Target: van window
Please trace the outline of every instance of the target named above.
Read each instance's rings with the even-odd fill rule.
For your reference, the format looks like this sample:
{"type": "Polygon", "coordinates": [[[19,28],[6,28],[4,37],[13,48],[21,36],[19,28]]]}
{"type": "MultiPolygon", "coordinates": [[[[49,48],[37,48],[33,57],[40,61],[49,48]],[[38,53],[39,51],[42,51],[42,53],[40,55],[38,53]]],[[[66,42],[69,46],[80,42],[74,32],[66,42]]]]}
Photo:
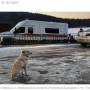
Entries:
{"type": "Polygon", "coordinates": [[[19,27],[19,28],[15,30],[14,34],[19,33],[25,33],[25,27],[19,27]]]}
{"type": "Polygon", "coordinates": [[[28,27],[28,33],[33,33],[33,28],[32,27],[28,27]]]}
{"type": "Polygon", "coordinates": [[[45,28],[45,32],[48,33],[52,33],[59,34],[59,29],[55,28],[45,28]]]}

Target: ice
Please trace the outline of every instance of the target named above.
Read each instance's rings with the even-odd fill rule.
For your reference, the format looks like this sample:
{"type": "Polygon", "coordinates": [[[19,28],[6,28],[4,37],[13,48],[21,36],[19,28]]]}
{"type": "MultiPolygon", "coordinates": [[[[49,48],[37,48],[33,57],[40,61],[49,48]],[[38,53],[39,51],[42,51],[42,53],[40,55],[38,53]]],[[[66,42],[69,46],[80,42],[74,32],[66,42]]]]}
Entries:
{"type": "MultiPolygon", "coordinates": [[[[68,33],[73,34],[77,34],[80,29],[80,28],[69,28],[68,31],[68,33]]],[[[87,29],[90,29],[90,27],[82,27],[82,28],[85,32],[87,29]]]]}
{"type": "Polygon", "coordinates": [[[73,84],[78,83],[90,83],[90,78],[89,74],[90,72],[90,48],[89,46],[85,48],[82,47],[78,44],[54,44],[50,45],[46,44],[47,45],[36,45],[18,46],[4,46],[0,48],[0,83],[7,84],[19,84],[24,83],[32,84],[30,83],[37,84],[64,84],[69,83],[73,84]],[[12,81],[10,79],[10,70],[13,63],[16,58],[18,57],[22,50],[24,50],[26,49],[33,53],[32,54],[28,59],[28,64],[27,68],[28,74],[29,75],[25,80],[25,82],[17,81],[18,82],[12,81]],[[30,78],[29,79],[29,80],[26,79],[30,78]]]}

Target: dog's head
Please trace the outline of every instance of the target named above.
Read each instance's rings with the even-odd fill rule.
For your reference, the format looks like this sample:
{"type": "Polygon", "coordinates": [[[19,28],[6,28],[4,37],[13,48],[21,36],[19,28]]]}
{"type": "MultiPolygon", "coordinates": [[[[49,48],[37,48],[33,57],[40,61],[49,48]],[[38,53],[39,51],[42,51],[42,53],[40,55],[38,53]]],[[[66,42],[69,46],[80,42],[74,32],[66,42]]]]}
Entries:
{"type": "Polygon", "coordinates": [[[33,53],[28,51],[29,50],[25,50],[23,51],[22,52],[23,56],[27,56],[27,57],[33,53]]]}

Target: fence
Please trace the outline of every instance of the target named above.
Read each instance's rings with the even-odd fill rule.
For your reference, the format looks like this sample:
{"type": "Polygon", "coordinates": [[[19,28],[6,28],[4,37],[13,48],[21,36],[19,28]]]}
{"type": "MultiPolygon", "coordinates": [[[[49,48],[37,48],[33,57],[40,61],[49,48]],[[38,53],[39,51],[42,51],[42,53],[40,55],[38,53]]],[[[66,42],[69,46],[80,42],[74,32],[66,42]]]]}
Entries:
{"type": "Polygon", "coordinates": [[[1,44],[6,45],[21,45],[36,44],[45,44],[60,43],[74,43],[78,42],[75,40],[75,36],[68,36],[70,37],[63,35],[52,35],[46,34],[48,35],[42,34],[33,34],[25,35],[27,34],[22,35],[24,34],[12,35],[7,35],[3,34],[5,35],[0,35],[0,40],[1,44]]]}

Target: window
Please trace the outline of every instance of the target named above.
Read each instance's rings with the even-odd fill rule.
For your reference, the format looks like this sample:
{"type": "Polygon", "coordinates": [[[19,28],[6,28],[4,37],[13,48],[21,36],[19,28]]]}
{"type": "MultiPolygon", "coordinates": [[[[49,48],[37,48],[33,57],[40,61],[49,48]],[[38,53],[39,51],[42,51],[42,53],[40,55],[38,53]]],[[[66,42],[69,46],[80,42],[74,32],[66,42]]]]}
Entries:
{"type": "Polygon", "coordinates": [[[19,27],[17,30],[16,28],[14,34],[19,33],[25,33],[25,27],[19,27]]]}
{"type": "Polygon", "coordinates": [[[48,33],[52,33],[59,34],[59,29],[55,28],[45,28],[45,32],[48,33]]]}
{"type": "Polygon", "coordinates": [[[85,30],[85,32],[90,32],[90,29],[86,29],[88,30],[85,30]]]}
{"type": "Polygon", "coordinates": [[[87,33],[86,36],[90,36],[90,33],[87,33]]]}
{"type": "Polygon", "coordinates": [[[31,27],[28,28],[28,33],[33,33],[33,28],[31,27]]]}

